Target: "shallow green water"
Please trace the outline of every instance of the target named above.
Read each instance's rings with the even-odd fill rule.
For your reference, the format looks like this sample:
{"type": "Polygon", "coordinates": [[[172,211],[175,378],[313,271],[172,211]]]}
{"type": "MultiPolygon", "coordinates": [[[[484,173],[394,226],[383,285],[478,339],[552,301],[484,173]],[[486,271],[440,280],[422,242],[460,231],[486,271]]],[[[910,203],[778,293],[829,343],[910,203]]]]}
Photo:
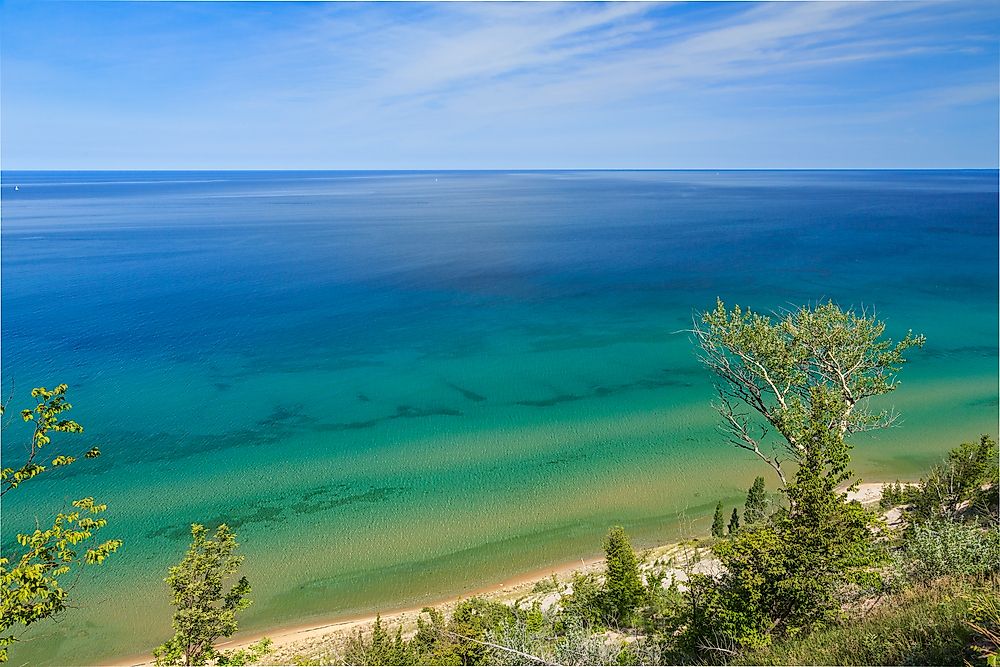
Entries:
{"type": "MultiPolygon", "coordinates": [[[[229,523],[239,534],[256,600],[241,624],[247,630],[415,604],[499,582],[518,573],[596,554],[609,524],[622,523],[641,545],[705,530],[716,501],[736,502],[761,469],[752,458],[727,448],[715,430],[711,380],[697,364],[686,333],[694,309],[710,307],[717,295],[765,310],[831,296],[844,304],[876,304],[896,337],[912,327],[930,339],[901,375],[903,386],[890,400],[905,416],[901,427],[858,440],[856,470],[868,480],[914,477],[951,445],[997,429],[997,172],[639,172],[447,173],[4,174],[3,247],[3,372],[23,400],[31,386],[67,381],[86,433],[77,442],[101,444],[106,456],[30,484],[4,504],[4,545],[16,527],[76,496],[94,494],[110,505],[108,534],[126,539],[123,551],[74,590],[80,606],[59,625],[39,626],[12,655],[33,664],[84,664],[146,650],[171,634],[162,577],[185,550],[189,522],[229,523]]],[[[4,457],[17,457],[16,429],[4,433],[4,457]]]]}

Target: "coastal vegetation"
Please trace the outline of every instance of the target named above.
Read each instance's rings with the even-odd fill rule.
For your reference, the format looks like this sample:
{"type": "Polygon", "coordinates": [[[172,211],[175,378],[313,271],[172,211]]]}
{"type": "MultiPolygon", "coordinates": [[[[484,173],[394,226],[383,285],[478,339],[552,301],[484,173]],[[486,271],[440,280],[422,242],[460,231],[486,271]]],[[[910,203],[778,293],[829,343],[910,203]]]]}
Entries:
{"type": "MultiPolygon", "coordinates": [[[[814,591],[797,571],[782,546],[801,543],[801,537],[787,530],[787,508],[778,509],[760,520],[761,527],[746,526],[735,535],[715,540],[704,538],[684,546],[672,562],[635,555],[635,571],[620,550],[628,538],[616,527],[609,534],[603,575],[576,574],[563,583],[546,578],[538,594],[559,593],[557,601],[543,609],[537,598],[508,605],[476,597],[461,602],[450,617],[433,608],[425,608],[415,635],[406,639],[399,626],[390,631],[380,619],[370,633],[357,632],[344,651],[298,658],[298,664],[405,664],[465,665],[476,664],[855,664],[996,664],[1000,624],[997,602],[1000,557],[995,501],[929,530],[919,521],[917,506],[909,503],[883,508],[898,515],[895,526],[871,533],[877,559],[818,582],[814,591]],[[638,572],[641,590],[623,610],[618,590],[638,572]],[[914,562],[935,563],[934,570],[913,569],[914,562]],[[711,561],[716,574],[704,573],[706,561],[711,561]]],[[[978,489],[995,498],[998,485],[995,471],[978,478],[978,489]]],[[[913,488],[914,498],[933,488],[926,478],[913,488]]],[[[816,555],[801,554],[808,565],[819,559],[816,555]]]]}

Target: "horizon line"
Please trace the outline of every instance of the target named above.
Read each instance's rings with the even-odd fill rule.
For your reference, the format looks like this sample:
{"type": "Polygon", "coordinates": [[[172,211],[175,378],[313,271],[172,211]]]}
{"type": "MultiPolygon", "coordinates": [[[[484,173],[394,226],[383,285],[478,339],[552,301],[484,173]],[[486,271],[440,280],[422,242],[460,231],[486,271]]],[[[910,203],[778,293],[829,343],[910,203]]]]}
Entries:
{"type": "Polygon", "coordinates": [[[287,167],[273,168],[264,167],[242,168],[223,167],[183,168],[122,167],[110,168],[0,168],[0,173],[92,172],[97,173],[122,172],[413,172],[506,172],[515,171],[542,172],[575,171],[616,172],[724,172],[795,171],[1000,171],[1000,165],[981,167],[790,167],[700,167],[696,168],[674,167],[492,167],[458,168],[453,167],[433,168],[302,168],[287,167]]]}

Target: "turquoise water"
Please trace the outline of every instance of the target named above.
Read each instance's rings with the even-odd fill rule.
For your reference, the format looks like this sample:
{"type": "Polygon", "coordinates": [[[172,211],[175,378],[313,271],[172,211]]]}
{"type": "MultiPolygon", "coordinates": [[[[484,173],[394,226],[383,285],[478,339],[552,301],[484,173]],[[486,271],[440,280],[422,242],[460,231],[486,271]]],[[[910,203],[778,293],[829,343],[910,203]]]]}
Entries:
{"type": "MultiPolygon", "coordinates": [[[[37,627],[13,653],[15,664],[85,664],[148,650],[171,634],[162,576],[185,550],[189,522],[228,523],[239,532],[255,600],[242,625],[247,630],[420,603],[502,581],[517,573],[594,555],[609,524],[621,523],[644,545],[705,529],[717,499],[735,502],[761,468],[752,458],[727,448],[715,428],[711,380],[697,365],[687,333],[693,310],[712,306],[716,297],[767,310],[825,298],[878,308],[894,337],[911,328],[929,337],[902,375],[903,387],[888,400],[904,414],[902,426],[858,441],[856,469],[869,480],[913,477],[951,445],[997,429],[997,171],[877,172],[4,172],[2,190],[2,351],[4,392],[14,385],[17,408],[33,386],[69,383],[75,416],[88,430],[66,446],[100,445],[106,456],[30,482],[3,504],[3,540],[76,496],[95,495],[110,505],[108,535],[124,538],[125,546],[107,567],[81,580],[65,622],[37,627]]],[[[17,461],[26,432],[15,424],[4,433],[3,456],[17,461]]]]}

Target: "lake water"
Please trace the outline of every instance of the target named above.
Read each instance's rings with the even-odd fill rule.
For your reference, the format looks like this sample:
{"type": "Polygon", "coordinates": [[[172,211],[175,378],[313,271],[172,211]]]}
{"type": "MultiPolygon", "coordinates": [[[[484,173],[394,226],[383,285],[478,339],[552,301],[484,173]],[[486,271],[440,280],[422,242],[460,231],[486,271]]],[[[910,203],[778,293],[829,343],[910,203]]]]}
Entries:
{"type": "MultiPolygon", "coordinates": [[[[914,352],[890,401],[904,415],[901,427],[857,440],[855,469],[868,480],[913,478],[951,445],[997,430],[998,172],[778,172],[4,172],[2,178],[2,352],[4,394],[14,387],[13,409],[29,405],[30,387],[66,382],[85,435],[58,438],[68,448],[101,445],[104,456],[34,480],[4,499],[3,543],[77,496],[92,495],[109,504],[107,536],[122,537],[125,548],[73,590],[77,605],[60,624],[38,624],[12,652],[14,664],[82,664],[148,650],[172,634],[163,575],[187,548],[189,523],[228,523],[238,531],[255,600],[240,625],[247,630],[415,604],[502,581],[517,573],[597,554],[608,526],[621,522],[640,546],[705,531],[715,502],[738,503],[753,477],[767,471],[748,454],[729,448],[716,429],[711,378],[698,365],[687,333],[694,311],[711,307],[717,297],[766,311],[824,299],[878,309],[894,338],[911,328],[928,336],[926,349],[914,352]]],[[[3,433],[5,466],[20,460],[28,429],[16,422],[3,433]]]]}

